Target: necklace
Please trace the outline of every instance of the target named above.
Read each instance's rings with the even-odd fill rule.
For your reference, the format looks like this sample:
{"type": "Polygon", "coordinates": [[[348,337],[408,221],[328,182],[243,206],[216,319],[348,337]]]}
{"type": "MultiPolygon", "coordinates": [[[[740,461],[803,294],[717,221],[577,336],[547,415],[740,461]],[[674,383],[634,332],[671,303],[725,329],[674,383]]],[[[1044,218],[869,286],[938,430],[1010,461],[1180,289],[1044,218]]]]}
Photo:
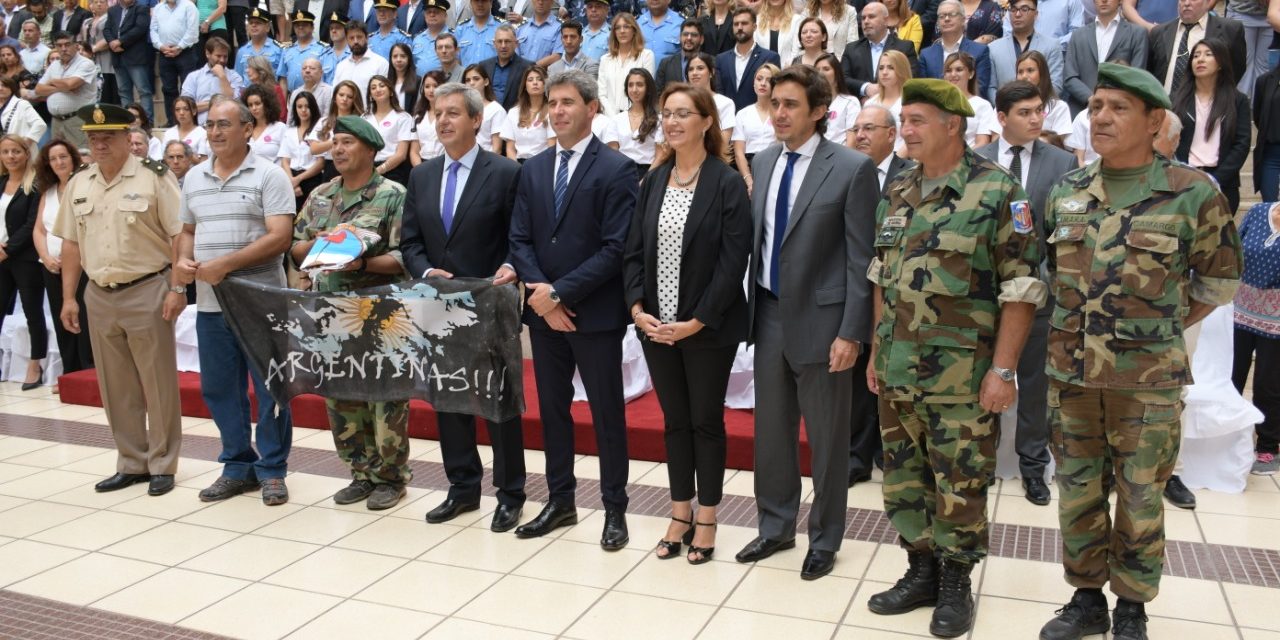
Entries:
{"type": "Polygon", "coordinates": [[[681,180],[677,168],[673,165],[672,175],[677,187],[686,188],[695,182],[700,174],[701,168],[700,164],[698,168],[687,180],[681,180]]]}

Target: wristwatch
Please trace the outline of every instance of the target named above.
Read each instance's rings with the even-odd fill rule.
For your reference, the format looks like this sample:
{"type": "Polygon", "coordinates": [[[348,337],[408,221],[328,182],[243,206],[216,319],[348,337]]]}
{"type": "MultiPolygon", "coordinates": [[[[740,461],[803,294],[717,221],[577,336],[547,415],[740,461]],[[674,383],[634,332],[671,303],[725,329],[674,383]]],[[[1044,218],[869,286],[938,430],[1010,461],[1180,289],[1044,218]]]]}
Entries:
{"type": "Polygon", "coordinates": [[[558,304],[562,301],[558,294],[553,287],[549,288],[549,292],[548,296],[551,301],[558,304]]]}
{"type": "Polygon", "coordinates": [[[1002,380],[1006,382],[1012,382],[1015,378],[1015,371],[1011,369],[1003,368],[992,366],[991,371],[997,374],[1000,378],[1002,380]]]}
{"type": "Polygon", "coordinates": [[[181,294],[185,294],[187,288],[183,285],[178,285],[174,286],[170,286],[168,290],[172,293],[181,294]]]}

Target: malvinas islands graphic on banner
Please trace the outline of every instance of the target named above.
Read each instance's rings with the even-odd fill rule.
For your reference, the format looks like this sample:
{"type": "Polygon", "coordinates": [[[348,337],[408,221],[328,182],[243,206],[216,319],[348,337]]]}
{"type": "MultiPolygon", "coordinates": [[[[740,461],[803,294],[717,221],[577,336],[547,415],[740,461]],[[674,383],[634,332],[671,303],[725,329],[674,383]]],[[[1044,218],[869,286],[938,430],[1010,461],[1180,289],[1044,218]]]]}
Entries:
{"type": "Polygon", "coordinates": [[[437,411],[476,415],[495,422],[513,419],[523,413],[522,364],[519,291],[513,285],[494,287],[489,280],[467,278],[416,280],[347,292],[315,293],[263,285],[232,277],[214,287],[226,319],[277,403],[283,404],[304,392],[342,400],[385,401],[419,398],[430,402],[437,411]]]}

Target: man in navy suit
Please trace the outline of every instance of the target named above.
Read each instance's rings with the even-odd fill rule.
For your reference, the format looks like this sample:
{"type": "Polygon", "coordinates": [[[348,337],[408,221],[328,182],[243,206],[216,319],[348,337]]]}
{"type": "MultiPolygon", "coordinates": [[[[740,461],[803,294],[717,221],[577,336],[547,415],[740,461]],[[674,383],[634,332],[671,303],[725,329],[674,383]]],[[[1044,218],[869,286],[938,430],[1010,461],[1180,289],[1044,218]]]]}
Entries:
{"type": "Polygon", "coordinates": [[[768,62],[782,67],[778,53],[763,48],[755,44],[754,33],[757,22],[755,11],[748,7],[743,6],[735,9],[732,19],[733,34],[736,44],[731,50],[720,53],[716,58],[716,76],[720,82],[719,93],[733,99],[736,109],[740,110],[756,103],[756,97],[754,89],[754,77],[759,67],[768,62]]]}
{"type": "Polygon", "coordinates": [[[622,549],[629,540],[626,522],[628,463],[621,368],[623,334],[629,322],[622,278],[623,251],[638,192],[638,178],[633,161],[600,142],[591,132],[591,123],[599,107],[596,81],[581,70],[571,69],[551,77],[547,84],[549,115],[557,144],[528,160],[522,170],[511,221],[510,246],[513,266],[530,293],[523,318],[529,329],[539,404],[544,430],[548,502],[538,517],[516,529],[519,538],[540,537],[560,527],[575,524],[574,427],[570,412],[575,367],[580,370],[589,401],[599,457],[601,497],[606,510],[601,545],[606,550],[622,549]]]}
{"type": "Polygon", "coordinates": [[[944,0],[939,4],[937,26],[938,40],[921,51],[919,59],[920,72],[919,77],[943,79],[945,57],[950,53],[960,50],[974,57],[979,88],[978,96],[987,96],[991,94],[991,63],[987,46],[965,38],[965,12],[959,0],[944,0]]]}
{"type": "Polygon", "coordinates": [[[134,88],[138,93],[137,100],[154,123],[153,79],[155,64],[155,52],[149,40],[150,24],[150,13],[148,9],[139,5],[135,0],[121,0],[109,9],[103,35],[112,53],[118,92],[122,106],[132,102],[134,88]]]}
{"type": "MultiPolygon", "coordinates": [[[[410,173],[403,217],[401,248],[406,269],[412,277],[467,277],[491,279],[496,286],[514,284],[517,276],[509,261],[508,234],[520,166],[516,162],[479,148],[475,139],[483,116],[483,98],[477,91],[458,83],[447,83],[436,89],[434,101],[436,120],[434,126],[445,153],[421,164],[410,173]]],[[[428,523],[442,523],[479,508],[483,467],[476,448],[476,420],[472,415],[439,412],[437,416],[443,460],[450,487],[446,500],[426,515],[428,523]]],[[[489,527],[495,532],[508,531],[517,525],[525,498],[525,474],[521,418],[498,423],[486,423],[494,451],[493,478],[499,504],[489,527]]]]}

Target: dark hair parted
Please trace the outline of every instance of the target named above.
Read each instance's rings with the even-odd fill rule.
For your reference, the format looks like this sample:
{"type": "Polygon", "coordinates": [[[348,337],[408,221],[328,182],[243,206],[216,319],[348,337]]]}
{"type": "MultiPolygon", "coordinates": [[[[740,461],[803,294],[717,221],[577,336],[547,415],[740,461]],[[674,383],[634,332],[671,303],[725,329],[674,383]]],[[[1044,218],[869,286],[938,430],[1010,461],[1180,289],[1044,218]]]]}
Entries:
{"type": "MultiPolygon", "coordinates": [[[[700,117],[710,120],[711,124],[703,136],[703,146],[708,156],[721,158],[723,162],[724,136],[718,116],[718,111],[712,93],[702,88],[685,83],[669,83],[664,90],[659,103],[664,110],[669,98],[675,94],[683,94],[693,102],[695,109],[700,117]]],[[[676,159],[676,154],[672,153],[665,162],[674,163],[676,159]]]]}
{"type": "Polygon", "coordinates": [[[1003,85],[996,93],[996,110],[1007,115],[1018,102],[1033,99],[1043,99],[1038,87],[1026,81],[1014,80],[1003,85]]]}
{"type": "MultiPolygon", "coordinates": [[[[778,85],[789,82],[800,85],[804,90],[810,113],[813,109],[820,108],[825,112],[831,105],[833,98],[830,85],[819,73],[814,67],[807,65],[792,65],[773,75],[770,81],[770,86],[776,89],[778,85]]],[[[818,134],[825,134],[827,125],[827,118],[823,117],[815,122],[815,128],[818,134]]]]}

